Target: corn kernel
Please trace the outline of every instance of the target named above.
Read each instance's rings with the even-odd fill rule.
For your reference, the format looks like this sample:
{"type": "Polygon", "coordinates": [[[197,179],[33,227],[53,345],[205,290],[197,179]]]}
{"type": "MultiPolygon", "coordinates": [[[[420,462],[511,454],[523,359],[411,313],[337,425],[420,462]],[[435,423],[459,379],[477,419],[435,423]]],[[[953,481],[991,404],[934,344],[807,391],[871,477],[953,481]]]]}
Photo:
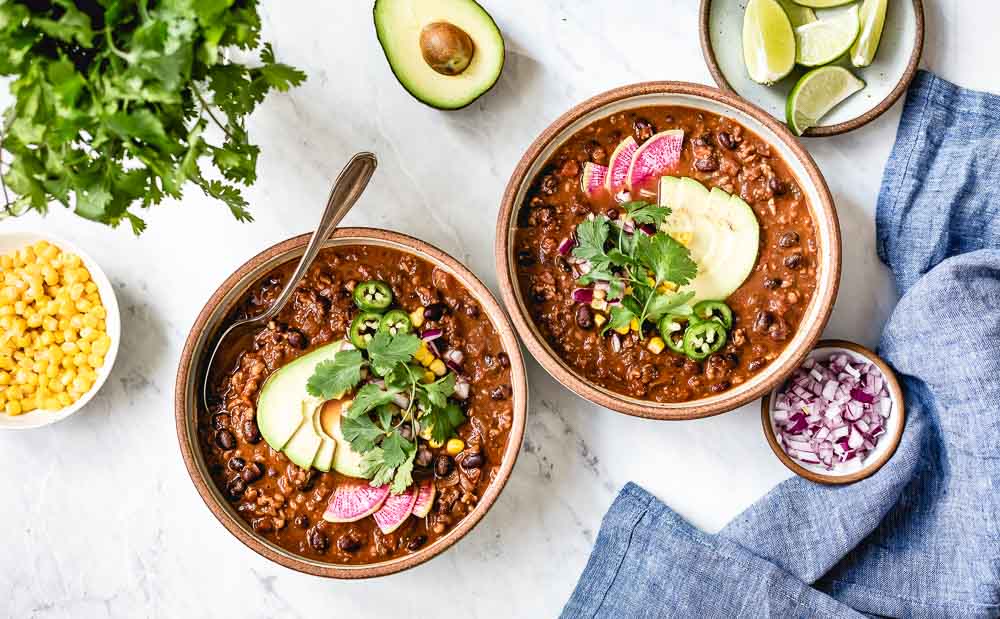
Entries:
{"type": "Polygon", "coordinates": [[[456,438],[452,438],[447,441],[445,449],[446,453],[452,456],[455,456],[461,452],[465,447],[465,443],[460,439],[456,438]]]}
{"type": "Polygon", "coordinates": [[[443,361],[439,359],[435,359],[430,365],[429,368],[436,376],[441,377],[445,375],[448,371],[446,366],[443,361]]]}
{"type": "Polygon", "coordinates": [[[424,372],[422,379],[423,383],[430,383],[434,382],[436,378],[434,373],[428,370],[424,372]]]}
{"type": "Polygon", "coordinates": [[[639,332],[640,326],[637,318],[632,318],[629,324],[629,327],[632,331],[639,332]]]}
{"type": "Polygon", "coordinates": [[[606,297],[606,292],[603,290],[599,289],[595,289],[593,293],[593,298],[596,299],[605,299],[606,297]]]}
{"type": "Polygon", "coordinates": [[[90,354],[87,359],[87,364],[91,367],[96,369],[103,366],[104,358],[103,356],[96,354],[90,354]]]}
{"type": "Polygon", "coordinates": [[[622,335],[624,335],[628,334],[630,329],[630,325],[627,324],[614,328],[614,331],[622,335]]]}
{"type": "Polygon", "coordinates": [[[64,407],[69,406],[74,401],[68,394],[64,393],[60,393],[57,397],[57,399],[61,406],[64,407]]]}
{"type": "Polygon", "coordinates": [[[444,444],[440,441],[435,440],[432,438],[428,440],[428,443],[430,447],[435,449],[439,448],[444,444]]]}
{"type": "Polygon", "coordinates": [[[423,325],[424,319],[424,307],[419,307],[409,314],[409,317],[413,327],[418,328],[423,325]]]}
{"type": "Polygon", "coordinates": [[[654,337],[650,339],[647,345],[647,349],[651,352],[655,354],[660,354],[663,350],[665,346],[665,343],[663,339],[659,337],[654,337]]]}
{"type": "Polygon", "coordinates": [[[5,411],[7,415],[14,416],[19,415],[23,412],[20,403],[13,401],[9,401],[5,406],[5,411]]]}
{"type": "Polygon", "coordinates": [[[607,321],[606,317],[602,314],[598,313],[599,314],[595,314],[593,319],[596,326],[599,327],[603,326],[607,321]]]}

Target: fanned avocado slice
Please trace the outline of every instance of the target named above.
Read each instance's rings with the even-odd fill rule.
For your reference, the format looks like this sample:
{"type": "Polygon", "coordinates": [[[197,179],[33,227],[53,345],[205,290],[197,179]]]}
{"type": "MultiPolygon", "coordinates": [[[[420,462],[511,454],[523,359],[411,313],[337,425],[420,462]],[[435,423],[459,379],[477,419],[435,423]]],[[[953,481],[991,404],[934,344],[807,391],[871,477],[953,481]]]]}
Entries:
{"type": "Polygon", "coordinates": [[[418,100],[437,109],[452,110],[467,106],[491,88],[497,81],[504,65],[505,45],[499,29],[490,15],[475,0],[376,0],[374,7],[374,21],[377,36],[392,70],[400,84],[418,100]]]}

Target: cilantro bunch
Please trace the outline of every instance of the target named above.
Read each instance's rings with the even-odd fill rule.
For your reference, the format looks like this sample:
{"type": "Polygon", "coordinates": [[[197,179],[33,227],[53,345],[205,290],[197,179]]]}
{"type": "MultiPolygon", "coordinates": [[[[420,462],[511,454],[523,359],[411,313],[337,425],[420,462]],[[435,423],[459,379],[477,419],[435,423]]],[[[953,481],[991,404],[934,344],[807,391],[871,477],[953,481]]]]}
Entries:
{"type": "Polygon", "coordinates": [[[626,212],[624,216],[614,222],[602,215],[581,222],[576,228],[576,246],[571,253],[577,259],[589,263],[591,269],[577,280],[582,286],[601,281],[609,283],[608,299],[621,299],[621,303],[610,307],[610,319],[602,332],[626,326],[635,318],[641,326],[646,321],[655,322],[669,311],[674,311],[683,306],[694,296],[693,292],[666,292],[661,289],[667,281],[676,289],[688,284],[697,275],[697,266],[686,247],[666,233],[658,231],[652,234],[636,231],[634,226],[651,225],[658,230],[671,212],[669,208],[635,200],[622,205],[626,212]]]}
{"type": "Polygon", "coordinates": [[[456,428],[465,422],[465,415],[457,404],[449,399],[455,390],[456,376],[450,372],[434,382],[426,383],[420,381],[426,370],[412,359],[422,343],[414,334],[391,335],[379,330],[367,346],[367,356],[360,350],[339,351],[332,360],[318,363],[307,384],[309,395],[326,400],[338,398],[355,389],[362,382],[362,370],[366,368],[380,378],[382,383],[370,382],[358,389],[348,410],[341,418],[341,431],[353,450],[362,455],[363,474],[374,487],[390,483],[392,493],[399,494],[413,483],[412,472],[417,449],[416,439],[423,429],[432,440],[442,443],[454,435],[456,428]],[[410,428],[409,439],[400,431],[407,424],[410,428]],[[405,400],[406,407],[396,405],[405,400]]]}
{"type": "Polygon", "coordinates": [[[50,202],[59,202],[82,217],[113,226],[126,220],[137,235],[146,227],[134,209],[160,203],[165,197],[180,198],[185,183],[191,182],[208,195],[225,203],[238,221],[252,220],[239,186],[254,183],[259,148],[250,142],[244,120],[272,88],[283,92],[305,80],[303,72],[276,61],[270,45],[260,43],[260,20],[256,0],[0,0],[0,75],[12,76],[13,105],[4,113],[0,137],[2,195],[0,219],[33,210],[45,213],[50,202]],[[259,50],[259,64],[253,67],[225,59],[223,49],[259,50]],[[222,138],[214,143],[204,137],[210,123],[221,130],[222,138]],[[209,175],[201,168],[215,168],[209,175]]]}

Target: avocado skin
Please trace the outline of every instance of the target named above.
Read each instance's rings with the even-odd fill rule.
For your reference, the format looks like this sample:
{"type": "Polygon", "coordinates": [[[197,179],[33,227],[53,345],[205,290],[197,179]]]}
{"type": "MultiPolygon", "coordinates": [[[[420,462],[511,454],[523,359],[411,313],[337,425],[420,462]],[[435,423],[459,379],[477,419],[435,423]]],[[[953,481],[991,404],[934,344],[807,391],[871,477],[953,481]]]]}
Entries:
{"type": "MultiPolygon", "coordinates": [[[[413,91],[406,80],[397,71],[386,51],[386,44],[376,22],[376,16],[379,3],[384,0],[375,0],[373,7],[373,22],[376,34],[385,59],[398,83],[416,100],[432,108],[443,111],[452,111],[464,109],[492,90],[497,84],[505,66],[506,58],[506,47],[505,40],[501,50],[500,67],[494,80],[489,86],[474,96],[465,103],[454,106],[441,105],[423,98],[413,91]]],[[[490,21],[497,32],[501,32],[501,40],[503,40],[502,33],[492,16],[477,0],[465,0],[479,7],[490,21]]]]}

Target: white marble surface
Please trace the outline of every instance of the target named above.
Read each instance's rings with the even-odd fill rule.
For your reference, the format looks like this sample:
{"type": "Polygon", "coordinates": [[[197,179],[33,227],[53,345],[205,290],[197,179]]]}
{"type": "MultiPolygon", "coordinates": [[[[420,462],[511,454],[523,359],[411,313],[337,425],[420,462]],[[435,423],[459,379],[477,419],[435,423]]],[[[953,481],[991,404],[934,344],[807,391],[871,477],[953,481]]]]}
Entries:
{"type": "MultiPolygon", "coordinates": [[[[556,615],[582,569],[606,509],[622,484],[635,479],[706,531],[718,529],[788,474],[763,441],[756,403],[718,418],[686,423],[658,423],[622,416],[588,404],[559,385],[530,361],[531,410],[522,454],[506,490],[481,524],[454,549],[416,570],[371,582],[334,582],[297,574],[260,558],[226,533],[200,501],[182,465],[174,433],[172,387],[181,346],[198,310],[220,281],[249,256],[283,238],[312,229],[331,179],[353,151],[365,149],[377,152],[382,164],[368,192],[345,223],[397,229],[427,240],[463,260],[496,290],[492,252],[494,219],[506,180],[525,147],[550,121],[573,104],[610,87],[641,80],[672,79],[711,83],[698,46],[696,0],[561,1],[491,0],[486,3],[507,37],[507,67],[495,90],[466,110],[445,114],[417,104],[394,80],[375,41],[369,1],[265,2],[266,38],[273,41],[279,58],[305,69],[311,78],[301,89],[268,99],[249,124],[252,136],[262,147],[258,182],[248,193],[257,223],[238,225],[223,207],[195,193],[149,213],[149,230],[137,240],[126,229],[111,231],[55,211],[44,221],[33,215],[1,226],[45,226],[85,247],[105,268],[117,289],[123,310],[123,346],[112,378],[89,408],[62,424],[29,433],[0,435],[3,504],[0,517],[0,614],[12,617],[374,617],[378,616],[537,617],[556,615]]],[[[843,287],[827,334],[873,345],[894,302],[891,280],[874,253],[873,211],[883,165],[892,144],[901,104],[872,125],[846,136],[807,142],[835,194],[845,240],[843,287]]],[[[1000,19],[1000,6],[990,0],[928,0],[925,66],[963,85],[1000,91],[995,65],[1000,43],[991,30],[1000,19]]]]}

